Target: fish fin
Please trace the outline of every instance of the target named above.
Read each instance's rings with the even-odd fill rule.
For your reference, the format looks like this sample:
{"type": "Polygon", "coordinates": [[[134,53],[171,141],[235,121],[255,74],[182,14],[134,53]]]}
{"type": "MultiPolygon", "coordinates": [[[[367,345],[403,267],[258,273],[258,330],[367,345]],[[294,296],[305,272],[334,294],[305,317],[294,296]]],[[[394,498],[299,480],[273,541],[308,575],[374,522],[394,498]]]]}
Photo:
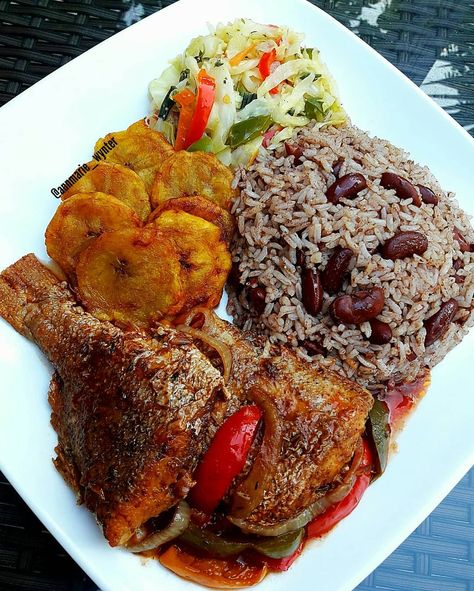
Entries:
{"type": "Polygon", "coordinates": [[[67,447],[63,445],[61,433],[61,424],[59,420],[60,413],[65,411],[62,410],[64,397],[63,394],[63,383],[58,373],[54,372],[51,378],[48,394],[48,400],[52,409],[51,419],[51,423],[53,427],[58,434],[58,444],[55,448],[56,456],[53,460],[55,467],[65,480],[79,497],[79,502],[82,502],[80,485],[80,475],[71,452],[67,447]]]}

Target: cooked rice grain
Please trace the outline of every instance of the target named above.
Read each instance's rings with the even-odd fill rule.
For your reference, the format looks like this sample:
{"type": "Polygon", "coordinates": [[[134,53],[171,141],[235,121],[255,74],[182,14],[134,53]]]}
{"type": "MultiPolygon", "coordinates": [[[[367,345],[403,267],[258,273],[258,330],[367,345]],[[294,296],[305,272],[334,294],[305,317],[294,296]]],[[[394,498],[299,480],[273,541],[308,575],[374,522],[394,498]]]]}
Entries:
{"type": "Polygon", "coordinates": [[[460,341],[474,323],[474,252],[461,252],[452,232],[455,225],[470,244],[474,244],[474,233],[468,217],[459,207],[452,194],[444,192],[428,169],[413,162],[406,153],[384,140],[372,138],[353,125],[321,130],[309,126],[299,131],[292,140],[304,148],[303,162],[295,167],[293,156],[286,157],[284,148],[261,154],[249,169],[238,171],[235,182],[241,193],[233,208],[238,223],[239,235],[233,246],[233,260],[239,265],[242,285],[254,276],[266,290],[266,308],[261,316],[255,313],[247,298],[247,288],[237,294],[231,289],[228,308],[238,326],[267,333],[272,341],[290,343],[304,357],[338,370],[372,389],[383,387],[389,382],[411,381],[426,367],[433,367],[460,341]],[[393,340],[387,345],[370,345],[370,323],[359,326],[335,324],[327,311],[335,296],[325,294],[322,312],[317,317],[309,316],[301,302],[301,276],[296,264],[297,249],[304,250],[307,266],[322,271],[336,246],[351,248],[355,255],[340,293],[348,293],[379,284],[384,289],[386,304],[378,318],[392,327],[393,340]],[[423,256],[414,256],[395,261],[384,259],[377,253],[378,247],[397,231],[419,231],[428,237],[429,247],[423,256]],[[339,173],[361,172],[368,180],[368,188],[351,200],[343,200],[337,205],[328,204],[325,194],[328,186],[335,181],[331,166],[340,157],[345,158],[339,173]],[[438,205],[413,206],[411,199],[402,200],[379,183],[382,172],[396,172],[413,183],[428,186],[439,198],[438,205]],[[458,313],[444,337],[426,349],[424,321],[438,311],[442,302],[454,297],[459,305],[458,313]],[[318,341],[326,348],[327,356],[310,357],[300,345],[305,339],[318,341]],[[457,283],[453,262],[457,258],[463,263],[457,274],[464,279],[457,283]]]}

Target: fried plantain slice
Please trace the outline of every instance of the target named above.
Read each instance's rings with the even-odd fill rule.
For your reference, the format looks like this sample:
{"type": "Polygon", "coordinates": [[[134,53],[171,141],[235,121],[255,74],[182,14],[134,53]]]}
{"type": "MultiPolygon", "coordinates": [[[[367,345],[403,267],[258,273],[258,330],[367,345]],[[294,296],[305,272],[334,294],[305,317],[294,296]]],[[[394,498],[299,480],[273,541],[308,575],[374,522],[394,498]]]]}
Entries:
{"type": "Polygon", "coordinates": [[[126,131],[130,133],[143,133],[147,134],[148,132],[155,133],[156,133],[156,131],[150,128],[146,123],[146,119],[142,118],[132,124],[128,127],[126,131]]]}
{"type": "Polygon", "coordinates": [[[211,308],[217,306],[222,295],[222,291],[231,267],[231,257],[226,245],[221,237],[219,228],[208,221],[190,214],[183,211],[169,210],[163,212],[150,225],[156,227],[172,240],[178,252],[185,295],[185,299],[179,312],[185,312],[199,305],[211,308]]]}
{"type": "Polygon", "coordinates": [[[78,193],[91,192],[99,192],[111,195],[123,202],[136,212],[139,218],[143,221],[150,215],[150,201],[143,182],[141,178],[132,170],[119,164],[105,162],[98,164],[94,161],[88,163],[90,170],[82,177],[67,191],[63,194],[62,199],[65,200],[78,193]]]}
{"type": "Polygon", "coordinates": [[[168,314],[172,315],[182,307],[183,295],[178,255],[172,240],[152,226],[141,229],[129,229],[104,234],[92,243],[81,253],[77,266],[78,294],[86,309],[102,320],[115,320],[125,324],[149,324],[168,314]]]}
{"type": "Polygon", "coordinates": [[[173,154],[164,162],[155,179],[152,190],[151,197],[152,207],[156,208],[163,202],[170,199],[188,196],[199,195],[216,203],[225,210],[230,210],[235,194],[232,185],[233,175],[229,168],[224,165],[212,154],[200,152],[189,152],[182,150],[173,154]]]}
{"type": "Polygon", "coordinates": [[[94,147],[94,153],[108,162],[120,164],[136,172],[144,182],[147,193],[151,192],[155,176],[164,161],[175,152],[173,148],[161,133],[147,127],[144,122],[138,121],[125,131],[110,133],[97,141],[94,147]]]}
{"type": "Polygon", "coordinates": [[[163,211],[171,210],[176,211],[183,211],[208,221],[220,228],[221,232],[221,237],[228,245],[231,241],[235,230],[235,222],[233,216],[227,211],[215,203],[201,196],[184,197],[171,199],[164,202],[157,208],[153,211],[148,219],[148,224],[160,216],[163,211]]]}
{"type": "Polygon", "coordinates": [[[46,230],[45,236],[46,248],[49,255],[63,270],[70,278],[74,278],[74,272],[78,256],[90,241],[104,233],[122,229],[140,227],[140,221],[133,210],[113,196],[98,192],[78,193],[60,204],[46,230]]]}

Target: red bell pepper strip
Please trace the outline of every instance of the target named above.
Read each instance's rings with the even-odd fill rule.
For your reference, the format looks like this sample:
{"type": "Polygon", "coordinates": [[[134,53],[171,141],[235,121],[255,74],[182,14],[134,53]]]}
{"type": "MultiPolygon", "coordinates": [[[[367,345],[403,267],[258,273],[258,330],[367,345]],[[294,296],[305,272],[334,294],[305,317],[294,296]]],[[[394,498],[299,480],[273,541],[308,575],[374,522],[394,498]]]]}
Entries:
{"type": "Polygon", "coordinates": [[[413,405],[414,401],[410,397],[406,396],[390,396],[392,397],[387,397],[383,400],[387,405],[389,409],[390,417],[390,423],[392,426],[398,422],[402,418],[406,415],[413,405]]]}
{"type": "Polygon", "coordinates": [[[261,76],[264,81],[270,74],[271,72],[271,67],[272,63],[276,60],[276,49],[274,48],[268,52],[263,54],[259,62],[258,67],[261,76]]]}
{"type": "Polygon", "coordinates": [[[372,456],[369,445],[365,440],[364,443],[364,452],[359,469],[365,470],[358,475],[352,489],[344,499],[328,508],[325,512],[318,516],[308,525],[307,533],[308,539],[319,537],[332,529],[339,522],[353,511],[360,501],[371,480],[371,475],[370,471],[372,464],[372,456]]]}
{"type": "Polygon", "coordinates": [[[373,459],[372,454],[371,447],[368,441],[364,437],[363,442],[363,453],[361,461],[357,471],[362,472],[370,473],[373,465],[373,459]]]}
{"type": "Polygon", "coordinates": [[[276,571],[287,571],[293,563],[301,554],[304,548],[305,540],[303,539],[298,547],[292,555],[279,559],[265,557],[264,561],[271,570],[276,571]]]}
{"type": "MultiPolygon", "coordinates": [[[[263,54],[258,65],[259,71],[262,78],[264,80],[271,74],[272,70],[272,64],[274,64],[276,60],[276,50],[275,48],[268,52],[263,54]]],[[[277,86],[268,91],[273,95],[278,93],[278,86],[277,86]]],[[[281,42],[281,38],[276,40],[277,45],[279,46],[281,42]]]]}
{"type": "Polygon", "coordinates": [[[339,522],[353,511],[360,501],[363,494],[369,485],[371,478],[370,474],[363,474],[358,476],[351,491],[343,500],[329,508],[322,514],[316,517],[308,526],[308,538],[312,538],[319,537],[331,530],[339,522]]]}
{"type": "Polygon", "coordinates": [[[383,400],[388,406],[390,413],[390,424],[395,427],[409,412],[426,390],[430,383],[429,372],[421,375],[412,382],[397,385],[393,388],[389,388],[383,400]]]}
{"type": "Polygon", "coordinates": [[[215,80],[212,76],[208,75],[204,69],[201,69],[197,76],[198,86],[196,105],[186,136],[184,148],[186,149],[201,138],[205,132],[215,99],[215,80]]]}
{"type": "MultiPolygon", "coordinates": [[[[327,532],[339,521],[349,514],[359,502],[362,495],[370,483],[370,470],[372,466],[372,455],[369,444],[364,440],[364,448],[359,470],[365,470],[358,477],[351,492],[343,500],[331,507],[324,513],[317,517],[309,524],[307,532],[307,539],[317,537],[327,532]]],[[[265,557],[265,562],[271,570],[278,571],[287,571],[289,568],[302,552],[305,542],[304,538],[296,550],[292,555],[279,559],[274,559],[265,557]]]]}
{"type": "MultiPolygon", "coordinates": [[[[270,75],[271,71],[271,65],[275,62],[276,58],[276,49],[272,49],[272,50],[268,52],[263,54],[259,62],[258,68],[263,81],[270,75]]],[[[274,94],[278,93],[278,87],[275,87],[270,90],[270,94],[274,94]]]]}
{"type": "Polygon", "coordinates": [[[175,150],[181,150],[185,148],[185,140],[193,118],[195,97],[194,93],[187,88],[186,88],[173,96],[173,100],[181,106],[180,111],[176,138],[174,146],[175,150]]]}
{"type": "Polygon", "coordinates": [[[262,412],[256,405],[249,405],[241,408],[227,419],[219,428],[196,470],[195,475],[196,484],[192,489],[189,497],[192,504],[199,509],[209,514],[213,512],[228,490],[233,480],[243,469],[259,423],[262,417],[262,412]]]}

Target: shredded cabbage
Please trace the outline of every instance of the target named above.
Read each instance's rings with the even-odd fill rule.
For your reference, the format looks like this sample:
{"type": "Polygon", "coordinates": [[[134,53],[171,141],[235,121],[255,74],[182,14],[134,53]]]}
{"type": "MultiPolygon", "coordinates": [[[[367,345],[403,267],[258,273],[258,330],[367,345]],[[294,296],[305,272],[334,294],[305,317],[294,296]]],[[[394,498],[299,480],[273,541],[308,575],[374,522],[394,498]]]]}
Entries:
{"type": "Polygon", "coordinates": [[[149,88],[155,128],[163,132],[170,141],[174,141],[179,114],[178,109],[172,102],[173,94],[188,87],[195,95],[199,95],[199,75],[202,70],[215,81],[214,101],[204,131],[211,150],[226,164],[234,166],[248,163],[253,160],[261,147],[265,128],[259,135],[232,150],[228,144],[229,132],[233,125],[257,117],[270,115],[270,127],[275,124],[278,130],[269,141],[270,149],[291,137],[295,129],[305,125],[315,117],[318,127],[343,124],[348,119],[339,101],[335,82],[322,61],[318,49],[302,47],[304,36],[285,27],[261,24],[244,18],[210,28],[209,34],[193,38],[183,54],[173,59],[159,77],[151,81],[149,88]],[[165,99],[168,107],[162,111],[169,114],[164,122],[157,116],[165,99]]]}
{"type": "Polygon", "coordinates": [[[234,91],[232,78],[229,71],[228,65],[221,60],[217,66],[217,60],[211,60],[206,68],[207,73],[214,77],[216,84],[216,89],[215,100],[208,123],[214,153],[221,151],[226,147],[225,142],[230,129],[235,121],[236,113],[236,99],[238,94],[234,91]]]}

